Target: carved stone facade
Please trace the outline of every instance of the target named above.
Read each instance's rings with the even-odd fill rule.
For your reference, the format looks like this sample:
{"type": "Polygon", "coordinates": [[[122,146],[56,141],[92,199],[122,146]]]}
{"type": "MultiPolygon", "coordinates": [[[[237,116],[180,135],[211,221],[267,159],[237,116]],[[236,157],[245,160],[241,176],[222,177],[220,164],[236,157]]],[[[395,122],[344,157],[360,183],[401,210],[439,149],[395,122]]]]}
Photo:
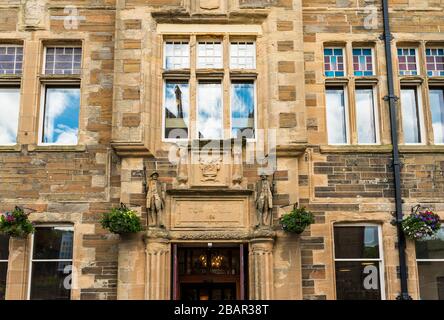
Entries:
{"type": "MultiPolygon", "coordinates": [[[[71,299],[180,299],[182,279],[190,275],[182,263],[181,250],[201,250],[198,256],[209,277],[219,277],[209,266],[227,249],[238,256],[225,276],[237,283],[233,291],[237,299],[337,299],[333,229],[336,225],[371,224],[379,227],[383,252],[383,298],[395,299],[399,292],[396,228],[391,224],[394,207],[394,194],[389,115],[384,97],[388,92],[380,10],[366,7],[365,1],[293,0],[124,0],[73,1],[79,28],[66,29],[66,21],[74,11],[64,9],[65,1],[0,0],[0,44],[23,44],[24,60],[23,73],[15,76],[0,75],[0,85],[20,86],[21,94],[17,145],[0,146],[0,213],[18,205],[34,210],[29,219],[40,225],[70,224],[74,227],[73,250],[74,285],[70,292],[71,299]],[[82,71],[78,77],[70,75],[63,84],[81,83],[78,145],[72,146],[38,144],[41,117],[42,86],[61,79],[42,77],[46,46],[52,45],[68,46],[74,44],[82,47],[82,71]],[[355,119],[357,111],[355,97],[349,94],[349,145],[331,145],[327,141],[326,90],[328,86],[375,87],[379,144],[359,145],[355,119]],[[331,81],[324,76],[324,51],[325,46],[340,47],[351,53],[356,46],[370,46],[375,54],[376,75],[362,80],[352,75],[331,81]],[[223,138],[217,139],[218,149],[210,148],[204,139],[193,139],[200,134],[193,123],[199,118],[199,84],[212,81],[221,85],[223,138]],[[189,84],[189,142],[165,139],[166,87],[167,81],[189,84]],[[231,84],[253,83],[255,104],[254,125],[257,139],[245,139],[238,144],[231,136],[231,84]],[[166,42],[185,42],[189,44],[189,57],[199,57],[198,44],[217,42],[221,43],[222,67],[198,69],[196,59],[190,59],[190,65],[180,70],[166,70],[166,42]],[[103,229],[100,224],[101,214],[122,202],[134,209],[141,218],[145,231],[132,236],[116,236],[103,229]],[[280,229],[279,220],[297,202],[314,213],[316,222],[299,235],[291,235],[280,229]],[[230,53],[232,43],[254,43],[255,70],[231,69],[230,53]],[[377,18],[374,30],[363,27],[370,11],[377,18]],[[256,188],[268,165],[266,189],[256,188]],[[261,164],[257,159],[261,154],[270,161],[261,164]],[[152,172],[158,172],[155,183],[149,178],[152,172]]],[[[399,77],[395,75],[397,96],[402,86],[423,85],[425,143],[415,146],[401,145],[404,213],[417,203],[426,203],[444,218],[444,147],[434,143],[430,110],[425,88],[429,85],[444,86],[441,79],[431,79],[425,76],[399,77]]],[[[398,46],[414,46],[422,51],[430,44],[442,47],[444,40],[441,32],[444,9],[439,1],[391,1],[394,58],[398,46]]],[[[6,299],[25,299],[29,297],[32,236],[27,239],[10,239],[6,299]]],[[[419,274],[414,241],[407,245],[410,295],[415,299],[420,296],[419,274]]],[[[181,128],[177,116],[170,121],[181,128]]],[[[353,69],[353,61],[349,58],[347,69],[353,69]]]]}

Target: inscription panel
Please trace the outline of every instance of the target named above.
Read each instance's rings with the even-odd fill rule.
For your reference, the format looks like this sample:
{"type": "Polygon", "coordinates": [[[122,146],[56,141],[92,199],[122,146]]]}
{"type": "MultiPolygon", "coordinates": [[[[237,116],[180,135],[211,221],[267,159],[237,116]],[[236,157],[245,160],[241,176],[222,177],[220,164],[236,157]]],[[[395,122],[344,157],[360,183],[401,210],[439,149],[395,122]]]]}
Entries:
{"type": "Polygon", "coordinates": [[[248,199],[244,197],[217,198],[211,197],[196,198],[176,198],[172,200],[171,217],[171,230],[182,230],[186,229],[201,230],[240,229],[248,228],[248,199]]]}

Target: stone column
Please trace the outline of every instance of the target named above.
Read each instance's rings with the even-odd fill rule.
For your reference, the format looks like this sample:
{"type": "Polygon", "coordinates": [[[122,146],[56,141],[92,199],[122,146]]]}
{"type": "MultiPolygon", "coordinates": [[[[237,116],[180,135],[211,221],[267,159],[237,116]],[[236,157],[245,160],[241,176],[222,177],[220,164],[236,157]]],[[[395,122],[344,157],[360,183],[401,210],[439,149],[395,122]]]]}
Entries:
{"type": "Polygon", "coordinates": [[[274,237],[262,237],[260,238],[255,238],[250,241],[249,263],[250,275],[250,299],[255,300],[269,300],[273,299],[273,253],[274,237]]]}
{"type": "Polygon", "coordinates": [[[117,294],[117,300],[140,300],[144,299],[145,279],[145,272],[144,249],[143,234],[122,235],[120,239],[118,257],[118,271],[117,294]]]}
{"type": "Polygon", "coordinates": [[[171,272],[171,244],[166,231],[161,230],[152,229],[148,231],[145,241],[146,241],[146,276],[145,299],[150,300],[170,300],[171,272]]]}
{"type": "Polygon", "coordinates": [[[11,237],[9,243],[9,255],[7,279],[6,294],[6,300],[26,300],[28,295],[27,284],[28,284],[29,266],[29,243],[28,238],[21,238],[11,237]]]}

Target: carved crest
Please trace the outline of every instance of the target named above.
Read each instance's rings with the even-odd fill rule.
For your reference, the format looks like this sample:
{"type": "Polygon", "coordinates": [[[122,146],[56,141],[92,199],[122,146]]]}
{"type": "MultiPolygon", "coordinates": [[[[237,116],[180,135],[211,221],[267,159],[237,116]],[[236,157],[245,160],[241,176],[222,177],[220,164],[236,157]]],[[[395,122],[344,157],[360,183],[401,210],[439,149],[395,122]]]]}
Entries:
{"type": "Polygon", "coordinates": [[[201,181],[218,181],[217,177],[219,173],[221,166],[221,159],[219,158],[209,158],[211,159],[200,158],[200,167],[202,175],[201,181]]]}
{"type": "Polygon", "coordinates": [[[46,0],[22,0],[22,4],[23,8],[22,10],[24,27],[27,29],[39,29],[44,27],[45,17],[45,10],[46,0]]]}

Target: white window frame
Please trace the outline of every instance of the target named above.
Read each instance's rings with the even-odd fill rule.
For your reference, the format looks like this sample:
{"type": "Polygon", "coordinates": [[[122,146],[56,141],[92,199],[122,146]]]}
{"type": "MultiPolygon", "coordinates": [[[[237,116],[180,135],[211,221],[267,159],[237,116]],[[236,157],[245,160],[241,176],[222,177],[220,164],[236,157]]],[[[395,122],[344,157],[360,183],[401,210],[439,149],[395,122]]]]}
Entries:
{"type": "Polygon", "coordinates": [[[21,84],[19,83],[11,82],[10,84],[6,83],[4,83],[0,84],[0,89],[5,88],[13,88],[18,89],[19,96],[18,113],[18,125],[16,135],[16,142],[14,143],[3,143],[5,144],[0,143],[0,146],[14,146],[18,145],[18,137],[20,126],[20,116],[22,100],[21,88],[21,84]]]}
{"type": "MultiPolygon", "coordinates": [[[[75,232],[74,225],[64,224],[39,224],[36,228],[48,227],[67,228],[72,229],[73,233],[73,238],[72,259],[33,259],[34,249],[34,239],[35,235],[33,232],[31,235],[30,245],[29,266],[28,275],[27,296],[27,300],[31,299],[32,276],[32,272],[33,262],[71,262],[72,267],[71,274],[75,273],[74,272],[74,250],[75,246],[74,244],[75,236],[75,232]]],[[[73,290],[71,287],[70,292],[70,299],[72,299],[73,290]]]]}
{"type": "Polygon", "coordinates": [[[37,145],[40,146],[78,146],[80,143],[80,129],[81,123],[80,125],[81,115],[81,83],[67,83],[61,82],[59,83],[55,83],[41,84],[40,104],[39,111],[39,124],[38,141],[37,145]],[[48,143],[42,142],[43,138],[44,117],[46,105],[46,92],[47,86],[64,87],[74,86],[78,86],[80,91],[79,108],[79,122],[78,135],[77,144],[70,144],[48,143]]]}
{"type": "MultiPolygon", "coordinates": [[[[360,145],[380,145],[380,134],[379,113],[379,106],[377,98],[377,90],[376,86],[372,85],[371,84],[371,88],[373,95],[373,107],[374,111],[375,127],[375,136],[376,142],[374,143],[360,143],[359,140],[358,131],[357,116],[356,117],[355,115],[356,134],[357,144],[360,145]]],[[[355,96],[357,91],[361,89],[366,86],[356,86],[355,89],[355,96]]],[[[357,105],[356,103],[356,112],[355,110],[356,115],[357,115],[358,112],[357,105]]]]}
{"type": "MultiPolygon", "coordinates": [[[[376,71],[375,56],[375,52],[374,47],[358,46],[354,46],[352,49],[352,63],[353,61],[353,57],[354,57],[353,53],[353,49],[369,49],[371,50],[372,64],[372,75],[370,76],[374,76],[377,74],[376,71]]],[[[370,77],[368,76],[356,76],[354,73],[357,70],[354,70],[354,66],[353,65],[353,76],[356,77],[360,78],[363,77],[370,77]]]]}
{"type": "Polygon", "coordinates": [[[191,128],[190,124],[191,120],[190,115],[191,117],[191,96],[190,79],[186,78],[188,79],[163,79],[162,98],[162,141],[165,142],[175,142],[188,141],[190,138],[191,132],[191,128]],[[186,81],[188,85],[189,94],[188,95],[189,98],[188,103],[189,108],[188,113],[188,137],[186,138],[168,138],[165,136],[165,132],[166,126],[165,127],[166,117],[166,110],[165,105],[166,101],[165,97],[166,89],[166,82],[168,82],[169,81],[175,81],[179,82],[181,81],[185,82],[186,81]]]}
{"type": "MultiPolygon", "coordinates": [[[[190,68],[191,60],[190,39],[164,39],[163,42],[163,68],[166,70],[177,70],[188,69],[190,68]],[[167,69],[166,63],[167,57],[167,52],[166,47],[168,42],[169,43],[172,41],[173,45],[177,43],[178,44],[187,45],[188,49],[188,59],[187,66],[183,68],[177,68],[167,69]]],[[[175,57],[177,56],[172,56],[175,57]]]]}
{"type": "MultiPolygon", "coordinates": [[[[431,114],[431,106],[432,108],[430,93],[431,90],[436,90],[438,89],[442,91],[444,97],[444,86],[434,86],[429,85],[428,88],[428,95],[429,111],[431,114]]],[[[433,124],[432,122],[431,130],[433,134],[432,137],[434,146],[435,145],[440,145],[440,146],[444,145],[444,142],[438,143],[435,140],[435,133],[433,129],[433,124]]],[[[433,119],[431,115],[430,117],[430,121],[433,121],[433,119]]],[[[444,123],[443,124],[444,126],[444,123]]]]}
{"type": "MultiPolygon", "coordinates": [[[[416,249],[415,251],[416,269],[419,276],[419,271],[418,262],[443,262],[444,264],[444,258],[440,259],[417,259],[416,256],[416,249]]],[[[442,231],[444,232],[444,226],[441,226],[442,231]]],[[[418,295],[420,296],[420,291],[418,288],[418,295]]],[[[419,279],[418,281],[418,286],[419,288],[419,279]]],[[[421,300],[421,297],[420,298],[421,300]]]]}
{"type": "MultiPolygon", "coordinates": [[[[258,113],[257,108],[258,110],[257,103],[257,85],[256,87],[257,82],[256,79],[246,79],[244,80],[240,80],[241,83],[242,81],[249,82],[253,82],[254,98],[254,138],[247,138],[247,142],[256,142],[257,140],[257,115],[258,113]]],[[[237,80],[230,80],[230,98],[229,119],[229,124],[230,138],[235,138],[233,137],[232,128],[232,110],[233,102],[232,87],[233,81],[237,82],[235,81],[237,80]]]]}
{"type": "MultiPolygon", "coordinates": [[[[79,76],[82,74],[83,62],[83,57],[84,53],[83,46],[81,45],[63,45],[57,46],[59,45],[53,45],[49,44],[44,46],[44,52],[42,65],[42,69],[41,71],[43,75],[52,76],[68,76],[66,77],[73,76],[79,76]],[[46,73],[46,61],[47,49],[49,48],[80,48],[82,49],[80,65],[80,73],[76,74],[73,73],[69,74],[57,74],[53,73],[49,74],[46,73]]],[[[55,70],[55,59],[54,62],[54,66],[53,70],[55,70]]]]}
{"type": "MultiPolygon", "coordinates": [[[[404,133],[404,123],[402,123],[404,145],[425,145],[427,140],[426,137],[425,122],[423,105],[422,98],[422,94],[421,87],[422,86],[414,84],[416,85],[401,85],[400,90],[401,94],[403,90],[407,90],[414,89],[416,94],[417,102],[416,100],[417,105],[419,121],[419,126],[420,126],[419,130],[420,134],[420,142],[416,143],[407,143],[405,142],[404,133]]],[[[403,117],[402,114],[403,110],[402,103],[402,99],[400,99],[400,103],[401,107],[400,109],[401,113],[401,121],[403,121],[403,117]]]]}
{"type": "MultiPolygon", "coordinates": [[[[196,69],[222,69],[224,66],[224,41],[222,40],[207,40],[201,39],[203,40],[197,40],[196,43],[196,69]],[[214,45],[219,44],[221,48],[221,53],[220,57],[221,59],[220,66],[201,66],[200,62],[200,58],[202,57],[206,58],[211,56],[200,56],[199,53],[199,47],[201,44],[205,44],[205,46],[210,43],[214,45]]],[[[220,56],[212,56],[212,57],[213,59],[220,56]]]]}
{"type": "Polygon", "coordinates": [[[326,126],[327,144],[330,145],[337,146],[341,146],[350,145],[350,123],[349,106],[348,99],[349,99],[348,95],[349,93],[347,85],[343,84],[337,84],[339,85],[334,85],[326,86],[325,89],[325,112],[326,126]],[[329,142],[328,131],[328,122],[327,101],[327,89],[331,89],[336,87],[342,87],[344,95],[345,118],[346,142],[344,143],[331,143],[329,142]]]}
{"type": "Polygon", "coordinates": [[[18,76],[22,76],[23,75],[24,57],[24,45],[23,43],[17,44],[7,43],[5,44],[0,44],[0,47],[4,47],[6,48],[13,47],[18,48],[16,47],[21,47],[22,49],[22,62],[21,60],[22,66],[21,71],[20,73],[16,73],[16,65],[17,61],[16,59],[16,55],[13,57],[15,57],[14,62],[14,73],[12,74],[4,73],[0,73],[0,75],[18,76]]]}
{"type": "MultiPolygon", "coordinates": [[[[323,77],[327,79],[343,78],[348,76],[347,63],[347,56],[346,48],[342,46],[323,46],[323,52],[322,50],[323,56],[323,61],[322,59],[323,65],[323,77]],[[343,76],[337,77],[336,75],[331,77],[327,76],[326,77],[325,62],[324,56],[325,58],[324,50],[326,49],[340,49],[342,50],[344,74],[343,76]]],[[[333,71],[336,72],[341,72],[339,71],[333,71]]]]}
{"type": "MultiPolygon", "coordinates": [[[[197,140],[223,140],[225,136],[224,117],[225,113],[224,107],[225,109],[224,98],[224,89],[223,80],[221,79],[203,79],[202,83],[219,83],[221,88],[221,114],[222,128],[221,126],[222,131],[222,135],[221,137],[217,139],[213,138],[202,138],[204,139],[199,138],[199,100],[200,82],[198,78],[196,81],[196,115],[196,125],[195,136],[197,140]]],[[[231,113],[230,116],[231,118],[231,113]]]]}
{"type": "Polygon", "coordinates": [[[247,40],[243,41],[239,40],[240,41],[234,41],[234,40],[229,42],[229,62],[230,70],[255,70],[257,67],[257,54],[256,41],[252,40],[252,41],[247,40]],[[252,69],[244,68],[234,68],[232,65],[232,53],[231,48],[232,50],[232,44],[238,44],[241,43],[253,43],[253,48],[254,52],[253,57],[253,67],[252,69]]]}
{"type": "Polygon", "coordinates": [[[333,247],[333,259],[334,271],[335,299],[337,299],[336,295],[337,290],[336,279],[336,261],[360,261],[379,262],[379,268],[381,300],[386,300],[385,282],[385,278],[384,276],[385,272],[384,257],[383,240],[382,233],[382,228],[380,224],[370,223],[337,223],[333,224],[333,239],[332,243],[333,247]],[[378,229],[379,258],[380,259],[372,258],[335,258],[335,249],[334,228],[336,227],[344,228],[349,227],[377,227],[378,229]]]}
{"type": "Polygon", "coordinates": [[[403,46],[401,47],[397,47],[397,49],[413,49],[415,50],[415,54],[416,68],[417,74],[415,75],[403,75],[402,76],[401,71],[399,68],[399,57],[397,53],[397,60],[396,58],[398,69],[398,76],[401,77],[413,77],[420,76],[421,74],[420,64],[419,60],[418,49],[417,47],[413,47],[403,46]]]}

